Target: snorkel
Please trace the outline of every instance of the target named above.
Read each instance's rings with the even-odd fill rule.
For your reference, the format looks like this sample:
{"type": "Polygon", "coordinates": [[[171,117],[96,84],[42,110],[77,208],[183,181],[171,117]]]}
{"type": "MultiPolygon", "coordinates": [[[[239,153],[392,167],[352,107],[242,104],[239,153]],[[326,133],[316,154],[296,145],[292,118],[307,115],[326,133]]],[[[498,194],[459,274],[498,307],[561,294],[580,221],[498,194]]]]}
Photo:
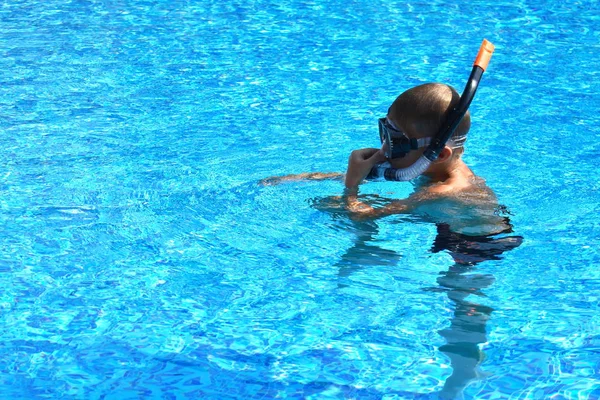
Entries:
{"type": "Polygon", "coordinates": [[[388,162],[376,165],[372,169],[367,177],[369,179],[384,178],[385,180],[398,181],[406,181],[411,180],[422,174],[438,157],[441,151],[453,134],[466,113],[474,97],[482,76],[488,65],[495,47],[492,43],[484,39],[481,45],[470,75],[466,85],[461,96],[458,104],[450,110],[442,126],[420,158],[409,167],[398,169],[392,168],[388,162]]]}

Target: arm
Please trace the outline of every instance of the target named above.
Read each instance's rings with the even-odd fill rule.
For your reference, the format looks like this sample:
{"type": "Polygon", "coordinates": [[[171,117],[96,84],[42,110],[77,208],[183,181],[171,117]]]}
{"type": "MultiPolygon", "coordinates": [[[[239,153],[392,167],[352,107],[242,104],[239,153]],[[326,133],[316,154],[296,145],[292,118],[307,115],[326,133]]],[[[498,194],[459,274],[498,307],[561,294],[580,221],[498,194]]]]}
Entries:
{"type": "Polygon", "coordinates": [[[368,174],[373,166],[380,162],[385,161],[385,157],[379,149],[368,148],[353,151],[350,155],[347,174],[339,173],[323,173],[319,172],[295,174],[265,178],[259,181],[259,185],[267,186],[276,185],[285,182],[295,181],[314,180],[318,181],[325,180],[345,180],[346,187],[350,188],[351,186],[358,187],[358,185],[368,174]]]}
{"type": "Polygon", "coordinates": [[[259,185],[267,186],[276,185],[285,182],[295,181],[314,180],[318,181],[325,180],[341,180],[345,177],[343,173],[324,173],[316,172],[314,173],[308,173],[294,174],[283,176],[278,176],[266,178],[259,181],[259,185]]]}
{"type": "Polygon", "coordinates": [[[375,208],[363,202],[358,199],[358,190],[346,189],[344,197],[345,207],[349,214],[350,218],[354,220],[377,219],[396,214],[407,214],[412,213],[419,204],[445,197],[445,193],[438,193],[438,191],[427,188],[413,193],[407,199],[392,200],[387,204],[382,207],[375,208]]]}
{"type": "Polygon", "coordinates": [[[393,202],[384,208],[376,209],[365,203],[358,200],[358,186],[368,174],[375,164],[385,161],[385,157],[383,153],[380,149],[372,148],[366,148],[353,151],[349,158],[347,171],[345,179],[345,185],[346,187],[344,199],[346,207],[350,214],[350,217],[354,219],[371,219],[383,216],[384,210],[394,205],[394,207],[399,206],[393,202]]]}
{"type": "Polygon", "coordinates": [[[357,193],[346,193],[345,198],[345,205],[351,219],[356,220],[371,220],[385,217],[390,215],[410,213],[413,208],[413,204],[410,198],[402,200],[394,200],[382,207],[375,208],[357,199],[357,193]]]}

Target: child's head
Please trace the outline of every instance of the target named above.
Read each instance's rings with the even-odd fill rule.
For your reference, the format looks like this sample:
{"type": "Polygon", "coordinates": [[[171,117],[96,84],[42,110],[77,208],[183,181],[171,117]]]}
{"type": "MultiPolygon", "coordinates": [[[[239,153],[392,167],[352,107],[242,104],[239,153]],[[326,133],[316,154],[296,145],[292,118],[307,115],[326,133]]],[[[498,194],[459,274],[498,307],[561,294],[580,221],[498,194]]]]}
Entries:
{"type": "MultiPolygon", "coordinates": [[[[388,110],[387,119],[410,138],[422,138],[433,137],[438,133],[450,110],[458,104],[460,96],[455,89],[447,85],[438,83],[428,83],[411,88],[398,96],[388,110]]],[[[470,115],[468,111],[445,146],[450,150],[450,158],[454,159],[460,157],[464,150],[463,145],[470,127],[470,115]]],[[[420,150],[409,153],[405,157],[391,160],[392,167],[401,168],[414,162],[424,152],[420,150]]],[[[448,150],[444,150],[447,157],[448,150]]]]}

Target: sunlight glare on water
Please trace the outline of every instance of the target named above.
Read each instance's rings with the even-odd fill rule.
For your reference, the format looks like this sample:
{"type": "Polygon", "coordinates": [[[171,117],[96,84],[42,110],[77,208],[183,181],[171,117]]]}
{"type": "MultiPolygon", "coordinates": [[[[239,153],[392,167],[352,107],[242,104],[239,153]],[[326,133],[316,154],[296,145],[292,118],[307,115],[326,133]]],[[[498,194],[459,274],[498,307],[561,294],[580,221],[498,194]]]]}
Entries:
{"type": "MultiPolygon", "coordinates": [[[[0,390],[5,398],[342,399],[480,398],[489,399],[600,399],[600,255],[599,84],[597,62],[600,8],[595,1],[473,1],[469,2],[295,1],[74,0],[3,1],[0,11],[0,262],[0,390]],[[299,182],[263,187],[257,182],[271,176],[305,172],[344,172],[352,149],[378,146],[377,122],[400,92],[424,82],[441,81],[462,90],[482,38],[492,41],[497,48],[471,108],[472,124],[464,161],[494,189],[515,231],[498,238],[472,239],[411,216],[393,216],[374,222],[353,222],[331,197],[343,194],[340,181],[299,182]]],[[[405,197],[413,190],[409,183],[369,183],[360,189],[368,201],[405,197]]]]}

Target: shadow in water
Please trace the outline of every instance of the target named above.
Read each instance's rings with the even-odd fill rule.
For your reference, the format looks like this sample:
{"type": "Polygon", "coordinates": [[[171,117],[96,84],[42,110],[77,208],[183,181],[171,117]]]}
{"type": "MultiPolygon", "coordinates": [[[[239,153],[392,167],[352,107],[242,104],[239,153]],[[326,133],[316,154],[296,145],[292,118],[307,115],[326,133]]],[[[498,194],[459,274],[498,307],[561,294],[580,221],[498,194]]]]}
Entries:
{"type": "MultiPolygon", "coordinates": [[[[444,251],[452,256],[454,263],[447,271],[441,272],[437,281],[440,286],[433,288],[426,288],[425,291],[444,291],[455,306],[449,326],[438,332],[447,342],[438,349],[450,359],[453,372],[446,380],[440,396],[445,399],[453,399],[461,396],[468,383],[481,374],[477,368],[484,357],[479,345],[487,342],[486,329],[487,322],[494,310],[490,307],[477,302],[477,297],[485,297],[483,289],[490,287],[496,281],[492,274],[478,270],[477,265],[484,261],[501,259],[501,255],[519,246],[524,239],[520,236],[505,236],[513,231],[509,221],[506,217],[504,221],[505,230],[492,236],[470,236],[451,231],[449,224],[437,223],[437,234],[431,249],[432,253],[444,251]]],[[[402,256],[391,250],[381,248],[375,244],[378,228],[376,221],[352,221],[352,226],[357,236],[353,246],[349,248],[337,263],[339,280],[338,287],[342,288],[347,286],[347,278],[356,271],[372,265],[396,265],[402,256]]]]}

